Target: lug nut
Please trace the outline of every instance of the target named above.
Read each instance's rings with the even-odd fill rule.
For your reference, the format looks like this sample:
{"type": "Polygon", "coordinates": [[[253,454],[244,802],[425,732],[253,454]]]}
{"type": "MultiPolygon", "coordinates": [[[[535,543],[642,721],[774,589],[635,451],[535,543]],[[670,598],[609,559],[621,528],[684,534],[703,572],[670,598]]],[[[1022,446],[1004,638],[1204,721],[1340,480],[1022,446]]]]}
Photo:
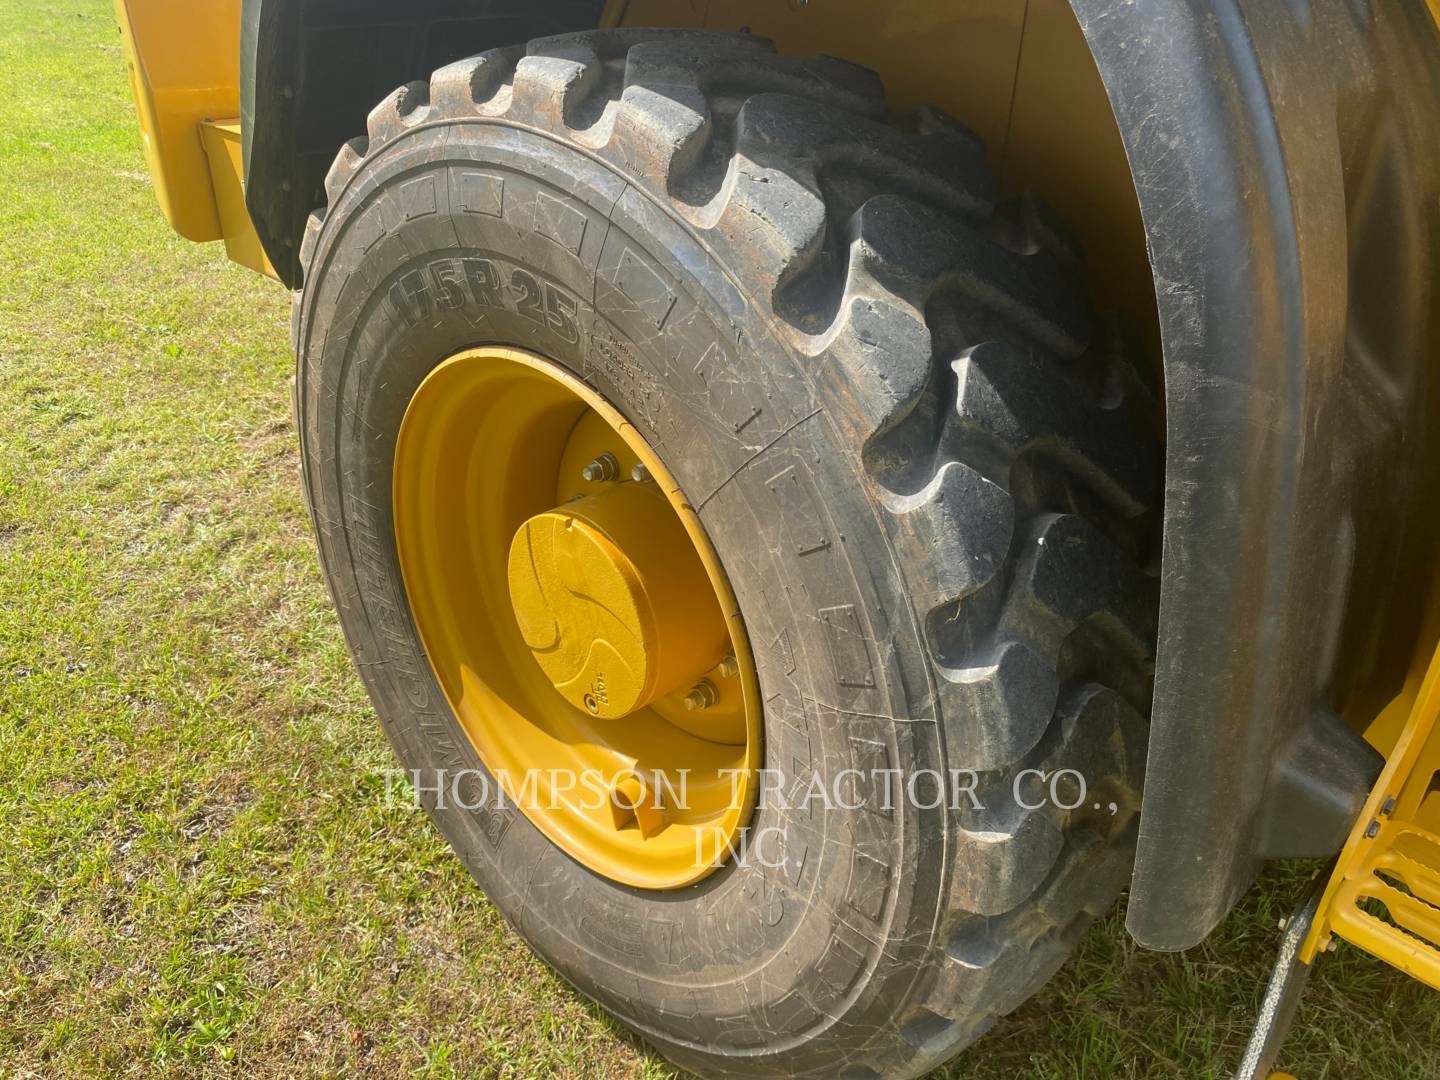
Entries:
{"type": "Polygon", "coordinates": [[[647,481],[651,479],[651,475],[649,470],[645,464],[637,462],[632,468],[631,473],[631,480],[638,483],[647,481]]]}
{"type": "Polygon", "coordinates": [[[706,678],[695,685],[686,696],[684,700],[685,708],[689,711],[701,710],[715,705],[719,699],[719,695],[715,685],[706,678]]]}
{"type": "Polygon", "coordinates": [[[601,482],[613,480],[618,474],[619,470],[618,463],[614,455],[607,451],[602,453],[582,469],[582,479],[588,482],[601,482]]]}
{"type": "Polygon", "coordinates": [[[727,678],[734,677],[739,671],[738,661],[734,655],[727,655],[720,663],[717,668],[718,674],[723,677],[727,678]]]}

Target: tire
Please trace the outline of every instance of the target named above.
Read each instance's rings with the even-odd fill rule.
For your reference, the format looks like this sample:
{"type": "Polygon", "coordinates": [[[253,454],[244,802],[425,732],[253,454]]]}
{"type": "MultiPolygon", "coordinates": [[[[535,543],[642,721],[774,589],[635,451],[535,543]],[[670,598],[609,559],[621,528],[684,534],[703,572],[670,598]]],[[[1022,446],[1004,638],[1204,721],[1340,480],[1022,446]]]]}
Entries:
{"type": "Polygon", "coordinates": [[[625,412],[675,473],[729,571],[754,648],[764,697],[766,762],[786,779],[755,813],[751,836],[771,828],[767,857],[734,860],[693,887],[659,894],[613,884],[572,862],[511,807],[467,810],[420,792],[436,823],[507,920],[563,976],[682,1066],[704,1076],[913,1077],[954,1055],[1037,989],[1128,882],[1143,768],[1158,589],[1152,573],[1162,475],[1150,393],[1087,309],[1075,252],[1040,208],[1025,200],[998,208],[978,140],[944,116],[924,111],[911,131],[888,125],[878,78],[841,60],[780,58],[762,38],[698,32],[613,30],[548,38],[455,63],[388,96],[337,158],[303,241],[304,286],[294,322],[303,467],[324,569],[358,668],[405,769],[482,769],[434,680],[406,603],[390,516],[391,452],[408,398],[430,369],[460,348],[497,341],[536,350],[574,371],[625,412]],[[795,794],[853,769],[854,794],[828,806],[795,794]],[[1049,802],[1034,771],[1083,773],[1086,795],[1073,811],[1072,774],[1049,802]],[[885,798],[885,769],[899,769],[906,794],[885,798]]]}

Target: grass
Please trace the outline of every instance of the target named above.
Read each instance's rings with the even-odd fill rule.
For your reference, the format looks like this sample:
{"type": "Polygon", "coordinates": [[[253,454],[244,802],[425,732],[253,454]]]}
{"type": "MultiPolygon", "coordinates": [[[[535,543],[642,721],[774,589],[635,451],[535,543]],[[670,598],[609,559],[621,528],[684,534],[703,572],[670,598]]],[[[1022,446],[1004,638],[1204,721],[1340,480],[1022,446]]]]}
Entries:
{"type": "MultiPolygon", "coordinates": [[[[278,288],[167,232],[147,180],[108,0],[9,0],[0,14],[0,514],[0,1077],[175,1076],[674,1077],[672,1070],[567,988],[510,932],[421,814],[384,802],[389,752],[351,667],[317,567],[298,485],[288,406],[288,297],[278,288]]],[[[1089,935],[1077,959],[1050,987],[949,1068],[952,1077],[1223,1077],[1239,1056],[1277,940],[1276,921],[1301,892],[1303,869],[1274,870],[1207,945],[1181,957],[1141,953],[1125,938],[1119,913],[1089,935]]],[[[1284,1060],[1302,1078],[1440,1076],[1440,1010],[1430,993],[1351,949],[1321,963],[1284,1060]]]]}

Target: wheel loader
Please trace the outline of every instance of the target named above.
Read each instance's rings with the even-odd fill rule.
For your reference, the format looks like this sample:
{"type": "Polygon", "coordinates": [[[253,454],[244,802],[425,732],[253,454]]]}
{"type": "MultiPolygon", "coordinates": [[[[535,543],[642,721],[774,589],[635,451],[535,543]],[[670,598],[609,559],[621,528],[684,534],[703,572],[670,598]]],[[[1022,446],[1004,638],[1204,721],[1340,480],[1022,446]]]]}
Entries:
{"type": "Polygon", "coordinates": [[[1036,991],[1125,891],[1128,931],[1143,947],[1180,951],[1205,939],[1273,859],[1332,859],[1291,922],[1242,1076],[1266,1076],[1310,964],[1343,937],[1440,988],[1440,667],[1431,667],[1440,632],[1440,8],[1429,0],[347,0],[116,0],[145,150],[159,204],[176,231],[274,279],[293,294],[294,411],[320,562],[356,665],[415,795],[491,901],[541,958],[677,1065],[703,1077],[916,1077],[946,1062],[1036,991]]]}

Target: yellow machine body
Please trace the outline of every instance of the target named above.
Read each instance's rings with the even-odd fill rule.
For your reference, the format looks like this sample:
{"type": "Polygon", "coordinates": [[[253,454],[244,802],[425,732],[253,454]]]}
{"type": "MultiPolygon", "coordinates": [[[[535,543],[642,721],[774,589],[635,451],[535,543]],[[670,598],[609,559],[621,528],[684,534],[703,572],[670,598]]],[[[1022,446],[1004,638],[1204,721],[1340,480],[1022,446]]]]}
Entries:
{"type": "MultiPolygon", "coordinates": [[[[610,0],[602,19],[604,25],[660,25],[752,30],[772,37],[783,51],[831,53],[871,67],[883,77],[897,113],[929,102],[963,118],[984,139],[1003,192],[1035,191],[1072,224],[1087,253],[1087,283],[1102,307],[1119,311],[1158,362],[1158,333],[1142,222],[1126,159],[1100,77],[1066,0],[972,0],[960,6],[908,0],[879,5],[858,0],[800,6],[759,0],[610,0]]],[[[240,0],[222,0],[196,5],[180,0],[116,0],[152,182],[165,215],[178,234],[195,241],[225,240],[230,259],[274,277],[245,210],[238,139],[240,0]]]]}
{"type": "Polygon", "coordinates": [[[227,255],[234,262],[273,278],[277,275],[262,247],[245,205],[240,124],[238,118],[221,121],[203,120],[200,125],[201,142],[206,156],[218,217],[227,255]]]}

